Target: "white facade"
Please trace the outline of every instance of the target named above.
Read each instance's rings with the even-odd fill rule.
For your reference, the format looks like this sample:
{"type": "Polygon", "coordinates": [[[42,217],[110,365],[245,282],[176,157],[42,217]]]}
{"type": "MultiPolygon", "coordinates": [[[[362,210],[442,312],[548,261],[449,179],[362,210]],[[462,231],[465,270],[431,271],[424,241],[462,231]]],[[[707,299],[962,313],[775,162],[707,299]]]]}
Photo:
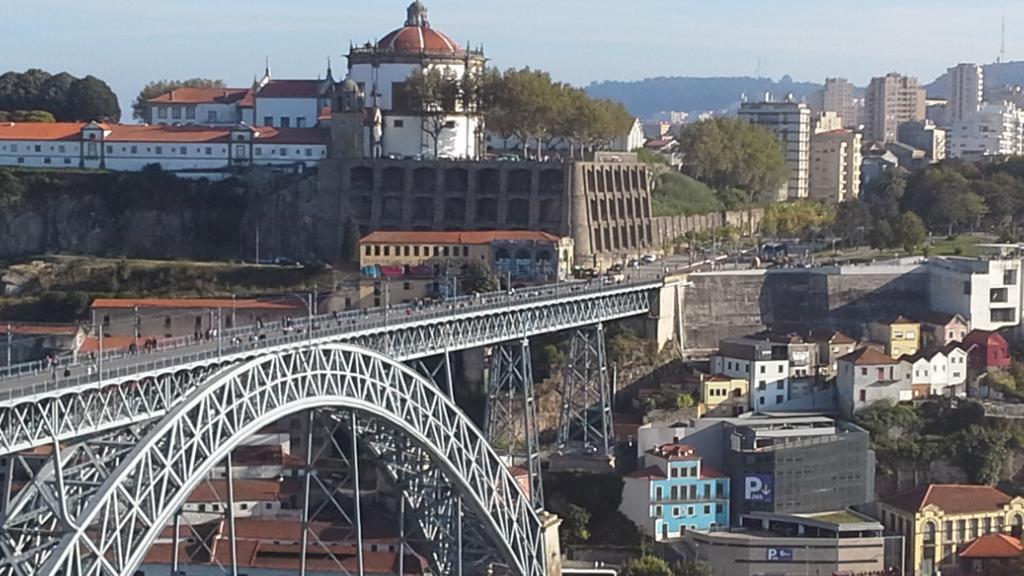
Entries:
{"type": "Polygon", "coordinates": [[[254,129],[243,125],[234,129],[185,127],[58,123],[48,125],[0,123],[0,166],[44,168],[76,168],[136,172],[152,165],[184,177],[205,177],[213,179],[224,176],[224,171],[230,167],[259,166],[301,170],[316,167],[327,155],[327,145],[325,137],[315,130],[286,132],[274,129],[254,129]]]}
{"type": "Polygon", "coordinates": [[[962,396],[966,394],[967,363],[967,351],[957,347],[951,347],[945,350],[939,350],[919,355],[903,357],[900,362],[903,379],[916,388],[928,387],[929,394],[933,396],[962,396]]]}
{"type": "Polygon", "coordinates": [[[1019,325],[1021,318],[1021,259],[993,260],[980,260],[961,258],[931,258],[929,262],[929,298],[932,309],[949,314],[960,314],[973,329],[996,330],[1019,325]]]}
{"type": "Polygon", "coordinates": [[[948,98],[946,112],[946,121],[950,124],[954,125],[969,117],[977,111],[983,102],[984,84],[983,68],[975,64],[962,63],[947,71],[949,84],[948,89],[948,98]]]}
{"type": "Polygon", "coordinates": [[[633,124],[628,132],[613,140],[610,148],[611,151],[626,152],[632,152],[643,147],[645,143],[644,128],[640,119],[635,119],[633,124]]]}
{"type": "Polygon", "coordinates": [[[807,198],[809,193],[811,127],[811,113],[806,104],[795,102],[764,102],[752,103],[746,102],[741,105],[739,116],[754,124],[768,128],[776,134],[783,149],[789,171],[789,180],[779,192],[778,200],[807,198]]]}
{"type": "Polygon", "coordinates": [[[737,378],[747,379],[750,387],[750,408],[757,411],[770,409],[789,400],[789,360],[750,360],[719,355],[713,355],[711,362],[712,373],[737,378]]]}
{"type": "Polygon", "coordinates": [[[255,104],[255,116],[259,126],[304,128],[316,127],[321,110],[320,101],[317,97],[309,98],[275,98],[257,97],[255,104]]]}
{"type": "Polygon", "coordinates": [[[1000,104],[983,104],[978,110],[967,115],[953,124],[949,135],[948,154],[954,158],[999,155],[1006,156],[1024,154],[1024,113],[1010,102],[1000,104]]]}
{"type": "Polygon", "coordinates": [[[184,104],[167,103],[151,104],[149,110],[149,124],[156,125],[233,125],[243,121],[241,108],[235,103],[201,102],[184,104]]]}
{"type": "Polygon", "coordinates": [[[862,156],[861,147],[861,135],[851,130],[833,130],[833,131],[814,134],[811,139],[810,183],[809,198],[835,203],[857,199],[860,193],[862,156]]]}
{"type": "Polygon", "coordinates": [[[909,401],[913,399],[912,385],[902,377],[901,366],[896,360],[880,358],[876,361],[855,361],[849,358],[839,359],[836,383],[840,415],[849,419],[858,411],[881,399],[895,402],[909,401]]]}

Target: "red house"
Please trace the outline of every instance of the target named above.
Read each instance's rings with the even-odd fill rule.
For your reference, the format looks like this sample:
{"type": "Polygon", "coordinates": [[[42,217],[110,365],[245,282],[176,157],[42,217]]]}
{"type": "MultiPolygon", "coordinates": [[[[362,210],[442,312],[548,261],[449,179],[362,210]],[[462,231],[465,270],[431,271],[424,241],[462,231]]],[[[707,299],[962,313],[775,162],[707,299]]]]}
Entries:
{"type": "Polygon", "coordinates": [[[1012,361],[1007,341],[995,331],[975,330],[970,331],[963,340],[963,345],[969,349],[968,368],[981,370],[1006,368],[1010,366],[1012,361]]]}

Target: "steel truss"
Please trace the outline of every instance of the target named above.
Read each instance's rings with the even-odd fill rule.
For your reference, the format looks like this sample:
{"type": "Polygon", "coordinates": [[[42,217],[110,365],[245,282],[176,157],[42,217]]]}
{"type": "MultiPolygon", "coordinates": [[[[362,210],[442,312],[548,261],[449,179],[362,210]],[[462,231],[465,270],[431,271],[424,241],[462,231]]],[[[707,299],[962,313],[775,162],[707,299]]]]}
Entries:
{"type": "MultiPolygon", "coordinates": [[[[420,499],[422,509],[460,500],[513,573],[531,576],[544,576],[546,561],[540,521],[534,507],[482,434],[447,396],[426,378],[380,354],[345,345],[333,345],[266,356],[235,367],[204,383],[149,431],[112,471],[96,464],[103,459],[87,458],[92,464],[53,472],[67,487],[83,478],[92,495],[58,512],[60,538],[32,555],[4,555],[4,572],[22,575],[129,576],[134,572],[158,534],[173,518],[191,491],[249,435],[288,415],[316,408],[337,408],[350,411],[353,431],[357,422],[381,421],[399,433],[364,439],[396,467],[411,465],[404,458],[414,457],[412,467],[426,454],[436,473],[398,476],[408,487],[404,492],[420,499]],[[382,446],[405,437],[418,451],[405,452],[405,445],[395,444],[390,457],[382,446]],[[437,484],[413,486],[410,481],[437,484]]],[[[445,515],[458,525],[465,515],[454,513],[445,515]]],[[[114,442],[112,452],[127,450],[127,445],[114,442]]],[[[70,457],[55,460],[59,467],[70,461],[70,457]]],[[[356,436],[371,431],[367,428],[353,435],[353,451],[356,436]]]]}
{"type": "Polygon", "coordinates": [[[438,317],[359,331],[319,335],[314,333],[312,338],[270,348],[220,353],[203,353],[165,361],[107,378],[102,382],[42,392],[36,395],[0,401],[0,455],[12,454],[50,443],[55,439],[64,441],[162,417],[201,383],[223,367],[250,361],[263,355],[291,353],[302,348],[337,343],[348,343],[383,352],[396,360],[409,361],[504,342],[512,335],[534,336],[644,314],[650,310],[649,294],[657,284],[607,288],[592,292],[566,293],[555,298],[511,301],[506,305],[460,312],[458,308],[438,317]]]}
{"type": "Polygon", "coordinates": [[[580,444],[584,453],[600,454],[606,457],[613,457],[613,425],[612,394],[607,366],[603,325],[599,323],[593,326],[574,330],[560,388],[561,404],[558,444],[560,449],[570,448],[580,444]]]}
{"type": "Polygon", "coordinates": [[[529,495],[536,511],[542,511],[544,506],[534,386],[529,340],[525,337],[517,342],[503,344],[492,348],[489,362],[487,378],[487,399],[485,413],[485,434],[497,451],[506,453],[510,466],[522,464],[529,476],[529,495]]]}

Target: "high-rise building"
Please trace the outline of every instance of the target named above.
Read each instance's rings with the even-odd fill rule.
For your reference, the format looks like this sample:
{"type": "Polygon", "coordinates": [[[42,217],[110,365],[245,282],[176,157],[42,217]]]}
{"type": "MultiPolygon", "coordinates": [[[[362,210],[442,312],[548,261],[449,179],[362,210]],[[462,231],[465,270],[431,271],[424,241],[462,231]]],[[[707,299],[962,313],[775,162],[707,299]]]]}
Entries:
{"type": "Polygon", "coordinates": [[[835,203],[856,199],[860,194],[861,146],[861,135],[853,130],[840,129],[814,134],[811,138],[810,185],[809,198],[835,203]]]}
{"type": "Polygon", "coordinates": [[[808,196],[810,159],[811,114],[810,108],[805,104],[791,101],[779,102],[744,102],[739,111],[739,116],[754,124],[768,128],[776,134],[783,148],[789,173],[789,180],[779,191],[777,200],[805,198],[808,196]]]}
{"type": "Polygon", "coordinates": [[[898,128],[898,141],[925,151],[929,163],[938,162],[946,158],[947,136],[946,131],[936,127],[933,122],[926,120],[902,123],[898,128]]]}
{"type": "Polygon", "coordinates": [[[983,156],[1007,156],[1024,154],[1024,112],[1011,103],[983,104],[974,112],[952,125],[949,137],[948,156],[955,158],[973,158],[983,156]]]}
{"type": "Polygon", "coordinates": [[[854,95],[854,86],[844,78],[827,78],[822,93],[822,112],[834,112],[839,116],[842,122],[842,127],[856,126],[859,122],[854,95]]]}
{"type": "Polygon", "coordinates": [[[961,63],[947,71],[949,85],[946,118],[947,123],[951,125],[959,122],[977,110],[983,102],[984,89],[983,68],[975,64],[961,63]]]}
{"type": "Polygon", "coordinates": [[[866,118],[865,139],[872,141],[893,142],[897,141],[897,130],[900,123],[926,119],[926,90],[919,85],[916,78],[904,76],[896,73],[891,73],[883,77],[873,78],[867,89],[865,98],[866,118]]]}

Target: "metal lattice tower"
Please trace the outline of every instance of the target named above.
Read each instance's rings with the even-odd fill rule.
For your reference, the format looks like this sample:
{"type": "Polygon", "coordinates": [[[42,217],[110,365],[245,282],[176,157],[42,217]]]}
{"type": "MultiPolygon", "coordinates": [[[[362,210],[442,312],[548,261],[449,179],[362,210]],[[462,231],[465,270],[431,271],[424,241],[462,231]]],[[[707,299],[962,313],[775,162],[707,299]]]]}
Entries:
{"type": "Polygon", "coordinates": [[[574,330],[560,388],[561,406],[558,442],[560,450],[580,442],[584,452],[600,454],[609,457],[613,456],[613,430],[612,397],[606,359],[603,325],[599,323],[593,326],[574,330]]]}
{"type": "Polygon", "coordinates": [[[496,346],[492,349],[487,378],[487,401],[485,413],[485,436],[499,454],[505,454],[510,466],[521,465],[529,474],[530,498],[536,510],[542,510],[544,506],[533,375],[528,337],[517,341],[496,346]]]}

